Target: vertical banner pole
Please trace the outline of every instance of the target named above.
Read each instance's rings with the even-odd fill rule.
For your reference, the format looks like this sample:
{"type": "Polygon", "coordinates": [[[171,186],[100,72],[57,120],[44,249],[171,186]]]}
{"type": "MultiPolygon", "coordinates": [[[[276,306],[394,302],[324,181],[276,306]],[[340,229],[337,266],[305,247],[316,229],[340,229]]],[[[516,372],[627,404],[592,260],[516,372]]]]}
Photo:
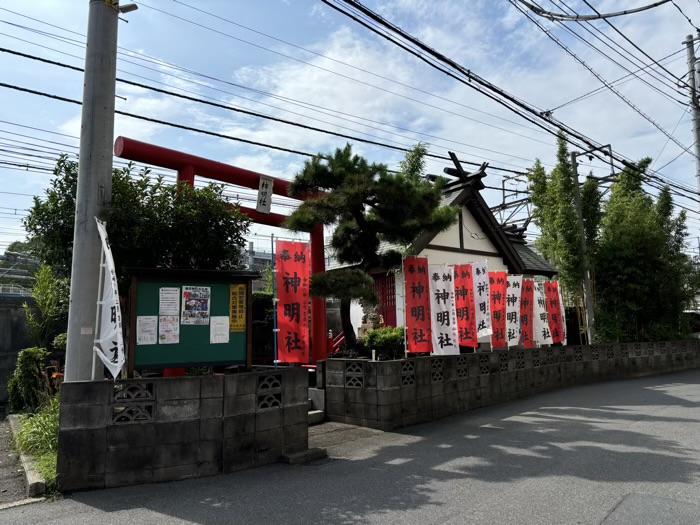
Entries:
{"type": "Polygon", "coordinates": [[[274,357],[274,368],[276,369],[278,365],[278,338],[277,315],[277,301],[276,278],[275,250],[274,243],[274,232],[271,236],[271,257],[272,279],[272,286],[273,296],[272,300],[273,304],[273,325],[274,357]]]}
{"type": "MultiPolygon", "coordinates": [[[[99,304],[103,301],[104,289],[104,267],[106,263],[104,248],[101,247],[100,268],[99,272],[97,304],[95,320],[95,338],[98,339],[100,332],[100,327],[99,327],[102,308],[103,305],[99,304]]],[[[96,362],[97,358],[93,343],[92,360],[92,372],[91,379],[93,382],[96,378],[96,362]]]]}
{"type": "Polygon", "coordinates": [[[406,282],[405,259],[405,255],[402,255],[402,259],[401,268],[403,279],[403,300],[404,306],[403,310],[404,332],[404,358],[408,358],[407,335],[407,289],[406,282]]]}

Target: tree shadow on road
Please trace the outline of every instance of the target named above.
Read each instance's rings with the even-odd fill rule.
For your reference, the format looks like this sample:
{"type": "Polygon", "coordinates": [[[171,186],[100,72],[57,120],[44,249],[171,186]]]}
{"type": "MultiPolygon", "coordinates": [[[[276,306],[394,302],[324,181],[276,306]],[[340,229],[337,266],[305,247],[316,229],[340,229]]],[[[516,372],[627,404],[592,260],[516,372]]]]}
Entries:
{"type": "Polygon", "coordinates": [[[514,481],[572,477],[603,483],[696,483],[700,477],[700,440],[687,437],[696,435],[700,416],[700,390],[697,372],[674,374],[672,383],[665,383],[663,377],[577,387],[461,414],[436,422],[411,427],[334,448],[347,458],[304,468],[275,465],[235,474],[188,481],[76,494],[74,500],[110,512],[141,507],[151,512],[198,524],[237,523],[249,525],[291,524],[372,523],[390,517],[392,521],[410,512],[448,519],[450,509],[446,507],[444,489],[468,492],[490,486],[496,491],[514,481]],[[663,414],[672,410],[673,416],[663,414]]]}

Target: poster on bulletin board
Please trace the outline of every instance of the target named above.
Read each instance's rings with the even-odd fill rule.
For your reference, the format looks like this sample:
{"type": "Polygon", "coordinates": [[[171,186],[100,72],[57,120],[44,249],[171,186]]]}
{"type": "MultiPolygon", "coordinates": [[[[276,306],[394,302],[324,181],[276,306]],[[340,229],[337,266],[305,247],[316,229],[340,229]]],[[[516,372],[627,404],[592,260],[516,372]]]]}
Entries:
{"type": "Polygon", "coordinates": [[[229,331],[233,333],[242,333],[246,331],[247,316],[246,307],[246,284],[230,284],[230,304],[229,327],[229,331]]]}

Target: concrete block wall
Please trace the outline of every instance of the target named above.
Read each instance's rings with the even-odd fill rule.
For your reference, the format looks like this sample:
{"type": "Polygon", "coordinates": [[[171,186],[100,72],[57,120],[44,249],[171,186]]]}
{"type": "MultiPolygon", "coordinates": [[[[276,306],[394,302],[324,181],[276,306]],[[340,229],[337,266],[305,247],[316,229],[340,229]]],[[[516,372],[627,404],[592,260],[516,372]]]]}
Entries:
{"type": "Polygon", "coordinates": [[[78,382],[62,384],[58,460],[58,477],[61,488],[66,491],[166,481],[226,473],[278,461],[280,455],[304,451],[308,448],[308,418],[307,372],[301,369],[284,369],[217,376],[125,380],[115,382],[78,382]]]}
{"type": "Polygon", "coordinates": [[[326,417],[330,420],[384,430],[388,430],[437,419],[470,409],[511,400],[544,391],[579,384],[619,378],[630,378],[700,367],[700,340],[688,341],[557,347],[533,349],[517,349],[451,356],[420,357],[402,360],[373,362],[364,360],[330,359],[323,364],[326,395],[326,417]]]}
{"type": "Polygon", "coordinates": [[[25,302],[35,310],[35,300],[31,297],[5,296],[0,298],[0,333],[2,337],[0,341],[0,404],[4,404],[7,400],[7,384],[15,369],[18,355],[21,350],[30,346],[26,316],[23,307],[25,302]]]}

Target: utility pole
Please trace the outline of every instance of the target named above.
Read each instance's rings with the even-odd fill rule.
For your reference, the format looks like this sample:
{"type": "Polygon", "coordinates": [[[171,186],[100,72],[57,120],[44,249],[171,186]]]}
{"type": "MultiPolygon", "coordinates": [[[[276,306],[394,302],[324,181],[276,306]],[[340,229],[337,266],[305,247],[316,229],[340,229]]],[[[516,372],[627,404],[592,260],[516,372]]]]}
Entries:
{"type": "Polygon", "coordinates": [[[93,349],[101,252],[101,243],[94,217],[104,219],[111,203],[112,173],[118,21],[119,9],[118,0],[89,0],[89,12],[84,81],[74,236],[65,374],[65,381],[90,380],[93,376],[93,349]]]}
{"type": "Polygon", "coordinates": [[[584,281],[584,300],[586,308],[586,314],[587,334],[588,344],[593,344],[595,335],[594,328],[594,312],[590,276],[590,269],[582,213],[580,193],[578,179],[578,173],[577,152],[571,152],[571,161],[574,197],[574,203],[578,220],[579,229],[581,244],[581,256],[583,261],[584,281]]]}
{"type": "Polygon", "coordinates": [[[694,39],[692,35],[688,35],[684,42],[687,52],[688,76],[688,84],[690,87],[690,103],[692,118],[692,123],[694,144],[695,162],[696,169],[695,174],[698,191],[700,192],[700,108],[696,86],[696,77],[700,77],[700,64],[697,63],[694,48],[694,39]]]}

